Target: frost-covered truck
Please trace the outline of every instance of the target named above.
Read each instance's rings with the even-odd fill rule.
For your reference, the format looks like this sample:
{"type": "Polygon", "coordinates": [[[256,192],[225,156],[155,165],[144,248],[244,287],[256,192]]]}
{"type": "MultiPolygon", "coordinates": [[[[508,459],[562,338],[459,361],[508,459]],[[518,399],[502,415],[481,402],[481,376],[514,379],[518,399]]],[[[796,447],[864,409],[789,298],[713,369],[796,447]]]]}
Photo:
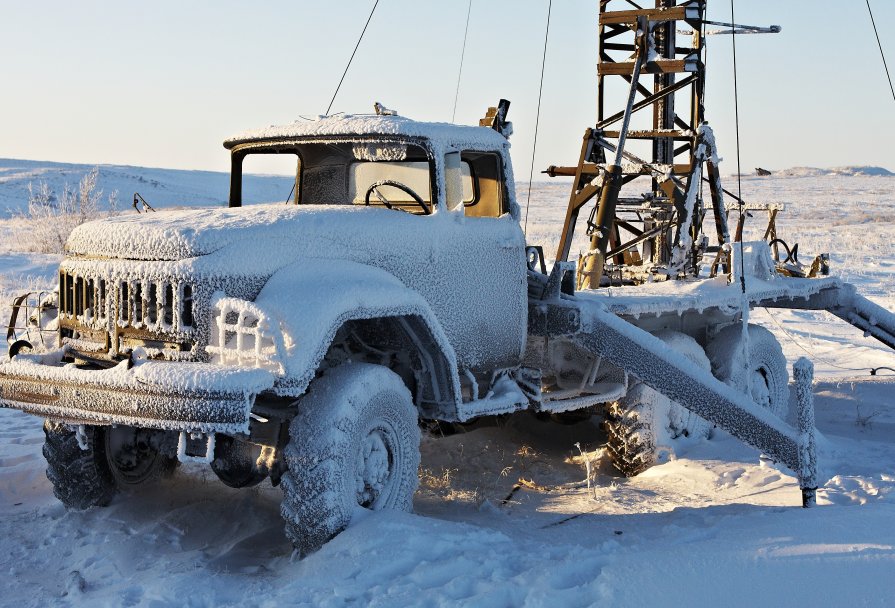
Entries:
{"type": "MultiPolygon", "coordinates": [[[[460,422],[523,410],[566,416],[606,411],[610,456],[623,473],[634,474],[654,461],[667,439],[704,434],[717,424],[797,471],[804,489],[812,488],[812,460],[801,435],[780,417],[787,405],[787,368],[779,346],[768,332],[751,324],[743,331],[743,294],[725,281],[672,282],[635,295],[576,289],[576,264],[557,262],[548,275],[540,252],[526,246],[517,205],[504,116],[492,112],[486,126],[473,127],[416,122],[396,115],[334,116],[244,134],[224,142],[233,159],[229,208],[184,209],[112,217],[82,225],[71,234],[59,273],[58,309],[51,341],[42,349],[40,327],[10,334],[9,359],[0,364],[0,404],[45,417],[47,473],[57,497],[68,507],[80,509],[109,503],[118,490],[165,476],[181,461],[204,461],[230,487],[248,487],[267,479],[282,488],[286,533],[301,553],[311,552],[344,528],[356,509],[410,509],[417,481],[421,421],[460,422]],[[287,203],[242,206],[243,160],[254,154],[293,155],[296,161],[295,187],[287,203]]],[[[748,255],[751,303],[845,301],[847,294],[836,279],[777,280],[769,269],[767,252],[758,247],[748,255]]],[[[11,326],[40,322],[41,308],[11,326]]]]}

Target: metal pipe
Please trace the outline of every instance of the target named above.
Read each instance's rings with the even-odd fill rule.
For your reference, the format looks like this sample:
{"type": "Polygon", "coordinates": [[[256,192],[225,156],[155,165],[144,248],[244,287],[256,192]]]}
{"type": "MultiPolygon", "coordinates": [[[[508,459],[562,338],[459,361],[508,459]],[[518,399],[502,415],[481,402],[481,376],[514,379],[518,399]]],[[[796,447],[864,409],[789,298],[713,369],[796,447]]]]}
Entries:
{"type": "Polygon", "coordinates": [[[802,495],[802,506],[807,509],[816,505],[817,475],[817,467],[815,417],[812,387],[814,367],[810,360],[802,356],[794,365],[793,369],[798,401],[799,459],[798,479],[802,495]]]}
{"type": "Polygon", "coordinates": [[[579,288],[594,289],[599,287],[603,272],[610,235],[614,225],[616,205],[623,181],[622,163],[624,156],[624,148],[638,86],[648,32],[648,24],[641,18],[639,25],[641,31],[635,56],[630,90],[623,120],[619,134],[614,163],[606,167],[605,178],[598,202],[596,222],[591,239],[591,251],[586,259],[579,283],[579,288]]]}

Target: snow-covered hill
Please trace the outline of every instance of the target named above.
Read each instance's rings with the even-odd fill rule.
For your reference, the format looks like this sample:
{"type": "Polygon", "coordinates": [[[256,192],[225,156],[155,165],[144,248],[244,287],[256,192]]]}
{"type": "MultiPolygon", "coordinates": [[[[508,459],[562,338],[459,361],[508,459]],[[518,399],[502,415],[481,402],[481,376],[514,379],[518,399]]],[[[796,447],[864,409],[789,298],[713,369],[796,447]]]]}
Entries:
{"type": "MultiPolygon", "coordinates": [[[[117,190],[122,207],[130,206],[134,192],[138,192],[155,207],[226,205],[229,189],[229,177],[226,173],[206,171],[193,171],[113,165],[98,165],[98,186],[106,197],[117,190]]],[[[44,181],[57,196],[68,186],[77,187],[78,183],[95,165],[90,165],[9,159],[0,159],[0,217],[5,217],[27,208],[29,183],[36,187],[44,181]]],[[[286,200],[293,184],[290,177],[266,175],[245,175],[245,202],[286,200]]]]}
{"type": "MultiPolygon", "coordinates": [[[[304,561],[293,561],[279,514],[280,491],[266,483],[252,490],[230,490],[201,465],[183,465],[164,489],[149,487],[118,497],[109,508],[66,513],[45,478],[40,420],[17,412],[0,411],[0,570],[6,575],[1,604],[20,606],[277,606],[281,605],[478,606],[625,606],[888,605],[895,592],[895,381],[885,370],[870,377],[869,368],[895,367],[895,353],[823,312],[756,310],[751,317],[775,332],[789,361],[809,355],[818,369],[815,390],[822,476],[817,509],[801,510],[798,486],[790,472],[762,463],[757,452],[722,433],[679,450],[672,460],[630,480],[616,476],[603,455],[604,432],[590,422],[564,426],[521,415],[446,437],[426,436],[414,514],[362,514],[346,532],[304,561]],[[596,467],[592,490],[585,485],[585,457],[596,467]]],[[[743,177],[746,200],[787,204],[777,227],[781,238],[800,243],[803,259],[830,251],[834,270],[881,305],[895,310],[895,182],[889,176],[850,175],[743,177]]],[[[158,206],[226,201],[227,181],[225,174],[101,166],[99,187],[128,193],[134,188],[158,206]]],[[[53,284],[58,257],[22,253],[19,242],[28,225],[17,219],[0,220],[0,293],[9,294],[29,285],[53,284]]],[[[553,252],[568,198],[568,181],[534,186],[528,223],[528,240],[553,252]]],[[[21,184],[43,178],[74,184],[90,167],[0,160],[0,201],[20,201],[21,184]]],[[[755,211],[746,231],[760,238],[767,218],[755,211]]],[[[292,187],[287,178],[257,178],[272,187],[292,187]]],[[[519,187],[520,202],[524,207],[526,187],[519,187]]]]}
{"type": "Polygon", "coordinates": [[[773,171],[773,175],[791,177],[808,177],[831,176],[870,176],[893,177],[895,174],[887,169],[876,166],[844,166],[842,167],[825,168],[805,167],[794,167],[777,171],[773,171]]]}

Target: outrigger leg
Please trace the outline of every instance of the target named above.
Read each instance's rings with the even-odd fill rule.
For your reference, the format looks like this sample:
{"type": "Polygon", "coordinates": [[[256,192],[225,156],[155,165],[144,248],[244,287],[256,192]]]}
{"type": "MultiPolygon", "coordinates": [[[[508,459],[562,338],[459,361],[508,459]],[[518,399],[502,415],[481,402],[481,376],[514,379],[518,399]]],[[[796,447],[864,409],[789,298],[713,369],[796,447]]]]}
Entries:
{"type": "Polygon", "coordinates": [[[799,395],[799,428],[795,429],[755,403],[746,395],[725,384],[686,358],[675,355],[656,337],[610,312],[600,305],[581,303],[581,330],[572,337],[581,347],[606,359],[637,377],[647,385],[794,471],[797,475],[803,496],[803,506],[813,506],[817,482],[817,467],[813,403],[811,392],[812,367],[807,360],[797,363],[795,373],[799,395]]]}
{"type": "Polygon", "coordinates": [[[758,305],[770,308],[782,308],[816,310],[826,310],[881,342],[895,351],[895,314],[883,308],[857,293],[854,285],[846,283],[823,289],[811,295],[790,299],[786,298],[773,301],[762,302],[758,305]]]}

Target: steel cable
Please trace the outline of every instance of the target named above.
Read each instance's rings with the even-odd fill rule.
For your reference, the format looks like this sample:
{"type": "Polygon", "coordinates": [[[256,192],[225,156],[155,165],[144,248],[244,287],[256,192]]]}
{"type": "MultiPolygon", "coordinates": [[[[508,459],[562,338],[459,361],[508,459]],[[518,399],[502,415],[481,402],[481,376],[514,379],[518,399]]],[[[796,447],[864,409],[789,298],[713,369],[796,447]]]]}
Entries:
{"type": "Polygon", "coordinates": [[[549,34],[550,20],[552,9],[552,0],[549,0],[544,43],[540,78],[538,102],[537,106],[534,136],[527,197],[524,221],[524,233],[527,237],[527,226],[532,186],[534,167],[536,156],[537,141],[543,86],[546,59],[547,45],[549,34]]]}
{"type": "MultiPolygon", "coordinates": [[[[742,226],[744,222],[744,204],[742,198],[741,175],[740,138],[738,104],[738,80],[736,48],[736,28],[732,28],[732,51],[734,86],[735,133],[737,176],[737,192],[739,215],[739,225],[742,226]]],[[[742,294],[746,294],[746,283],[744,267],[744,247],[742,233],[739,240],[740,254],[740,281],[742,294]]],[[[730,0],[731,23],[735,25],[734,4],[734,0],[730,0]]]]}
{"type": "Polygon", "coordinates": [[[374,13],[380,0],[375,0],[375,2],[357,42],[338,84],[330,102],[328,106],[325,114],[329,115],[330,111],[351,64],[374,13]]]}
{"type": "Polygon", "coordinates": [[[871,20],[876,38],[878,44],[882,59],[887,79],[893,96],[893,100],[895,100],[895,88],[893,85],[881,43],[869,0],[865,0],[871,20]]]}
{"type": "Polygon", "coordinates": [[[840,366],[822,358],[815,353],[800,344],[790,332],[784,328],[780,322],[776,318],[767,308],[764,308],[765,311],[777,326],[790,340],[794,344],[813,359],[820,362],[835,368],[847,371],[868,371],[873,375],[874,368],[852,368],[840,366]]]}
{"type": "Polygon", "coordinates": [[[472,0],[469,0],[463,41],[461,53],[460,64],[458,74],[454,101],[451,122],[455,123],[456,112],[460,87],[463,66],[465,55],[465,50],[467,42],[469,24],[471,12],[472,0]]]}

